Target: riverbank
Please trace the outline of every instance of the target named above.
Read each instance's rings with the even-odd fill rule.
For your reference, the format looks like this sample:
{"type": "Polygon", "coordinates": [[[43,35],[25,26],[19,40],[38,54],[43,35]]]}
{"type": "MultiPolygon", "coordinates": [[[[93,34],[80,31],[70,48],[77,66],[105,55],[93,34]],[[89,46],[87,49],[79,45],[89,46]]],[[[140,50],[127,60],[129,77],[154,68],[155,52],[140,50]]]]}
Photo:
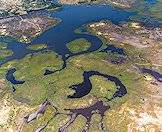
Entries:
{"type": "Polygon", "coordinates": [[[161,109],[161,84],[160,80],[161,74],[157,66],[153,68],[153,59],[150,59],[146,49],[154,47],[161,37],[159,30],[149,29],[136,22],[129,22],[129,17],[135,14],[107,6],[64,6],[62,10],[52,13],[50,17],[63,19],[60,24],[50,29],[34,39],[28,44],[21,43],[11,39],[0,39],[7,42],[8,49],[12,49],[14,52],[13,56],[7,59],[0,67],[0,88],[1,106],[0,111],[4,111],[0,114],[0,126],[3,131],[39,131],[44,130],[48,132],[63,130],[70,132],[74,130],[77,132],[86,130],[91,132],[98,131],[139,131],[144,130],[148,131],[152,129],[158,132],[161,128],[160,115],[161,109]],[[77,54],[69,51],[66,44],[70,42],[74,42],[81,38],[86,40],[90,43],[89,48],[79,48],[85,44],[79,46],[77,54]],[[46,44],[47,47],[39,50],[32,50],[34,48],[42,47],[36,44],[46,44]],[[148,39],[152,35],[151,44],[144,44],[145,39],[148,39]],[[76,29],[80,30],[82,25],[89,28],[76,32],[76,29]],[[126,42],[118,36],[125,37],[126,42]],[[141,32],[145,34],[144,39],[141,38],[143,34],[141,32]],[[136,43],[135,39],[140,40],[136,43]],[[31,46],[32,49],[26,49],[31,46]],[[145,122],[147,116],[148,122],[145,122]],[[98,12],[95,10],[103,10],[98,12]],[[101,20],[108,20],[101,22],[101,20]],[[158,34],[154,36],[157,32],[158,34]]]}

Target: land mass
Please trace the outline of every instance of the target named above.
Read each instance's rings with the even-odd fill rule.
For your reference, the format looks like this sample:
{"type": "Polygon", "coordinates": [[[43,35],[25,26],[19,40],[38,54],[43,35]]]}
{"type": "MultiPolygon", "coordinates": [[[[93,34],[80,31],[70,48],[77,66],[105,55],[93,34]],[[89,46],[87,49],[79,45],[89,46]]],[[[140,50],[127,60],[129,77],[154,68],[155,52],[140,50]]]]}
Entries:
{"type": "Polygon", "coordinates": [[[0,0],[0,17],[6,16],[19,15],[27,14],[27,11],[33,10],[37,10],[49,7],[51,4],[50,0],[44,1],[46,0],[0,0]]]}
{"type": "MultiPolygon", "coordinates": [[[[73,40],[66,45],[70,52],[67,56],[61,56],[54,52],[52,48],[45,44],[35,44],[19,45],[27,48],[31,52],[24,57],[3,63],[0,67],[0,131],[34,131],[39,132],[43,130],[49,132],[57,131],[64,132],[74,132],[86,131],[91,132],[98,131],[96,132],[108,131],[112,132],[141,131],[153,131],[158,132],[162,130],[162,124],[161,120],[162,114],[162,60],[161,56],[162,52],[162,28],[149,25],[136,21],[123,22],[118,25],[107,20],[95,22],[84,25],[76,30],[76,32],[98,39],[102,42],[95,46],[95,41],[91,42],[83,38],[73,40]]],[[[42,10],[38,11],[32,11],[26,15],[16,16],[0,20],[0,34],[3,36],[10,36],[21,42],[28,43],[37,36],[48,29],[54,26],[59,22],[58,19],[49,17],[49,13],[42,10]]],[[[85,3],[92,4],[109,4],[109,2],[120,7],[130,8],[135,2],[130,0],[92,1],[82,1],[76,2],[67,0],[62,3],[81,4],[85,3]]],[[[5,57],[9,55],[6,42],[0,45],[0,61],[5,59],[5,57]]]]}
{"type": "Polygon", "coordinates": [[[52,18],[47,15],[49,15],[47,11],[40,11],[42,10],[38,11],[30,12],[30,13],[26,15],[18,16],[2,19],[0,21],[0,35],[5,36],[9,36],[14,38],[21,42],[27,43],[31,42],[31,40],[37,36],[38,36],[43,32],[54,26],[56,26],[60,21],[60,19],[58,19],[52,18]]]}
{"type": "Polygon", "coordinates": [[[90,49],[91,43],[90,42],[83,38],[78,39],[74,40],[67,44],[68,49],[73,53],[78,53],[79,52],[86,51],[89,47],[90,49]]]}
{"type": "Polygon", "coordinates": [[[12,51],[7,49],[7,44],[5,43],[0,43],[0,63],[2,60],[3,62],[5,58],[10,56],[14,53],[12,51]]]}
{"type": "MultiPolygon", "coordinates": [[[[131,22],[120,25],[116,25],[111,23],[111,22],[106,21],[102,21],[100,22],[91,24],[87,27],[92,30],[90,31],[93,33],[95,33],[95,35],[103,37],[106,41],[107,42],[117,44],[121,46],[121,47],[125,46],[129,47],[130,45],[137,48],[142,51],[142,50],[146,51],[143,53],[147,54],[144,56],[148,56],[149,58],[155,66],[162,66],[162,60],[160,56],[160,55],[162,52],[161,39],[162,41],[162,30],[159,26],[159,28],[146,27],[141,23],[135,22],[131,22]]],[[[141,56],[140,59],[142,56],[141,54],[141,56]]]]}
{"type": "Polygon", "coordinates": [[[137,1],[135,0],[60,0],[60,3],[63,4],[105,4],[103,5],[107,4],[111,4],[118,7],[129,8],[137,1]]]}
{"type": "Polygon", "coordinates": [[[41,50],[47,48],[47,45],[45,44],[36,44],[34,45],[29,45],[27,48],[27,49],[32,50],[41,50]]]}

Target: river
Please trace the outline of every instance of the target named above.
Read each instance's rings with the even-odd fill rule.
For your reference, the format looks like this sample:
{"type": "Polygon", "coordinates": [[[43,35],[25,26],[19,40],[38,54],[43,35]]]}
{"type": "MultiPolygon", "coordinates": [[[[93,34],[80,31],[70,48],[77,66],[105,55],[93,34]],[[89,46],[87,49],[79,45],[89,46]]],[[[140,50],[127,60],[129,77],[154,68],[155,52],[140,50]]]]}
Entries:
{"type": "MultiPolygon", "coordinates": [[[[66,46],[67,43],[75,39],[80,38],[84,38],[91,42],[93,46],[89,49],[93,51],[95,49],[99,48],[102,43],[100,39],[95,36],[83,34],[77,34],[73,31],[84,24],[96,21],[104,20],[109,20],[116,24],[118,24],[124,21],[128,21],[130,16],[132,16],[135,14],[126,11],[114,8],[110,6],[88,6],[82,5],[78,6],[74,5],[64,5],[59,11],[52,13],[51,12],[51,17],[58,18],[62,19],[62,22],[57,26],[50,29],[43,33],[38,37],[36,38],[29,44],[27,45],[32,45],[42,43],[46,43],[50,49],[54,50],[57,53],[62,56],[66,56],[65,55],[70,53],[66,46]]],[[[0,41],[5,42],[7,41],[8,45],[8,49],[10,49],[15,53],[11,56],[6,58],[6,61],[0,64],[1,65],[6,62],[15,59],[21,59],[30,53],[32,53],[35,51],[31,51],[26,48],[27,44],[20,43],[13,39],[0,38],[0,41]]]]}

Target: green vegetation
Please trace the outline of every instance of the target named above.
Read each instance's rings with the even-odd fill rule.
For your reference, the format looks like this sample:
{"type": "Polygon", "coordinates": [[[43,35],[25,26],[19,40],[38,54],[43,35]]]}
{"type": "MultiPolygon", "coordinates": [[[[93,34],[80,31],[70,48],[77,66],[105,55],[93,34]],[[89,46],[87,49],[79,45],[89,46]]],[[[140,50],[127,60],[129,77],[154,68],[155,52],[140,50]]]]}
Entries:
{"type": "Polygon", "coordinates": [[[33,50],[39,50],[47,48],[47,45],[45,44],[36,44],[34,45],[30,45],[26,48],[28,49],[33,50]]]}
{"type": "Polygon", "coordinates": [[[55,53],[51,51],[44,51],[37,53],[33,55],[28,55],[23,59],[19,61],[15,61],[13,65],[11,65],[19,70],[21,70],[19,75],[17,76],[21,77],[20,76],[24,78],[25,79],[26,77],[30,77],[35,76],[42,74],[45,69],[56,70],[61,68],[62,66],[62,62],[63,64],[61,57],[59,56],[55,53]],[[27,70],[28,72],[25,71],[27,70]]]}
{"type": "MultiPolygon", "coordinates": [[[[15,101],[21,102],[21,104],[26,105],[30,108],[35,108],[30,111],[26,111],[22,114],[22,117],[29,113],[36,112],[38,109],[40,104],[46,100],[50,101],[51,106],[48,106],[44,114],[39,115],[38,118],[29,123],[24,124],[23,131],[34,131],[41,126],[48,125],[44,130],[48,132],[51,131],[56,131],[70,120],[70,113],[68,109],[75,109],[87,107],[92,105],[99,100],[101,100],[111,108],[105,113],[104,120],[105,131],[127,131],[127,126],[129,122],[130,112],[121,112],[122,109],[127,110],[127,108],[140,108],[142,104],[143,99],[150,95],[150,91],[146,85],[146,81],[143,76],[133,67],[136,65],[152,65],[147,59],[147,55],[144,51],[127,44],[123,45],[114,42],[115,47],[123,48],[126,54],[126,61],[122,64],[118,65],[112,64],[110,60],[118,58],[120,56],[110,52],[110,53],[96,51],[94,52],[76,56],[72,57],[67,60],[67,66],[65,69],[56,72],[47,76],[43,76],[46,69],[54,71],[61,69],[63,64],[63,61],[61,57],[52,51],[48,50],[40,52],[34,54],[30,54],[20,60],[14,60],[5,64],[0,67],[0,78],[4,77],[7,70],[14,67],[17,71],[13,75],[19,80],[24,80],[25,83],[18,85],[14,85],[16,91],[12,93],[10,92],[12,88],[12,84],[7,81],[8,87],[6,90],[11,96],[15,101]],[[75,91],[68,87],[74,85],[79,84],[84,81],[83,75],[84,71],[97,71],[101,73],[117,77],[122,83],[126,88],[128,93],[124,96],[120,98],[118,97],[111,101],[108,101],[113,95],[117,88],[114,82],[109,81],[104,78],[100,76],[94,76],[90,77],[90,81],[92,84],[92,89],[89,94],[81,98],[73,99],[68,98],[68,95],[73,95],[75,91]],[[63,114],[58,114],[57,112],[61,113],[63,114]],[[57,113],[57,116],[53,116],[57,113]]],[[[87,40],[81,38],[73,41],[67,44],[67,46],[71,52],[76,53],[87,50],[91,45],[87,40]]],[[[76,132],[82,131],[85,126],[86,120],[83,116],[78,116],[71,124],[67,129],[67,132],[78,131],[76,132]]],[[[101,131],[100,124],[101,117],[97,114],[93,114],[90,126],[90,131],[101,131]]],[[[28,47],[29,49],[34,50],[38,50],[43,48],[47,45],[39,44],[41,45],[33,45],[28,47]]],[[[104,48],[109,45],[105,41],[104,48]]]]}
{"type": "Polygon", "coordinates": [[[94,88],[92,89],[91,93],[94,94],[99,98],[106,98],[111,99],[116,90],[116,86],[115,83],[111,82],[112,81],[107,81],[105,78],[97,76],[93,76],[92,78],[91,76],[91,81],[93,85],[92,87],[94,88]]]}
{"type": "Polygon", "coordinates": [[[51,107],[53,106],[49,106],[49,108],[48,106],[44,114],[39,116],[36,121],[35,119],[32,123],[26,124],[25,125],[23,129],[24,132],[30,131],[34,131],[40,127],[44,126],[49,120],[50,118],[51,120],[56,111],[53,111],[55,110],[51,107]]]}
{"type": "Polygon", "coordinates": [[[59,56],[55,53],[51,51],[43,51],[45,52],[40,52],[33,55],[27,55],[24,59],[20,60],[17,60],[9,62],[1,68],[6,70],[10,68],[14,67],[18,70],[15,72],[15,76],[16,78],[24,80],[26,82],[22,85],[16,85],[15,88],[17,89],[14,95],[14,97],[15,99],[28,104],[40,104],[46,97],[46,92],[48,84],[46,84],[46,77],[43,75],[45,71],[45,69],[54,70],[60,69],[62,66],[63,62],[60,56],[59,56]]]}
{"type": "Polygon", "coordinates": [[[1,54],[0,59],[1,60],[3,60],[7,57],[12,55],[14,53],[10,50],[0,50],[0,56],[1,54]]]}
{"type": "Polygon", "coordinates": [[[83,38],[78,39],[74,40],[67,44],[68,49],[73,53],[77,53],[80,52],[85,51],[90,48],[91,44],[90,42],[83,38]]]}
{"type": "Polygon", "coordinates": [[[67,128],[67,132],[72,132],[76,131],[77,132],[81,132],[84,128],[84,127],[86,124],[86,119],[84,117],[80,116],[78,116],[76,120],[75,120],[73,124],[72,124],[67,128]]]}
{"type": "Polygon", "coordinates": [[[0,43],[0,50],[6,49],[7,48],[7,44],[3,43],[0,43]]]}
{"type": "Polygon", "coordinates": [[[12,55],[14,53],[12,51],[7,49],[7,44],[3,43],[0,43],[0,61],[2,61],[7,57],[12,55]]]}
{"type": "MultiPolygon", "coordinates": [[[[130,64],[124,64],[120,66],[116,66],[108,62],[102,61],[107,55],[106,53],[98,52],[91,53],[84,55],[77,56],[69,59],[67,64],[67,68],[59,72],[46,76],[43,75],[45,68],[53,70],[60,69],[62,65],[61,57],[51,51],[46,52],[40,52],[36,54],[32,55],[28,55],[24,58],[20,60],[16,60],[2,66],[1,69],[4,71],[14,66],[17,70],[14,75],[17,78],[26,82],[20,85],[15,85],[16,91],[12,95],[14,99],[24,104],[27,104],[34,107],[40,105],[47,98],[54,106],[58,108],[59,112],[68,113],[65,109],[72,109],[84,107],[88,106],[94,103],[99,99],[103,100],[108,103],[111,107],[111,109],[115,109],[121,106],[125,102],[133,98],[134,101],[137,102],[136,105],[140,104],[140,97],[143,97],[147,95],[147,89],[143,90],[143,80],[139,74],[132,72],[127,71],[128,65],[130,64]],[[104,97],[111,98],[115,90],[116,92],[116,87],[113,82],[108,81],[103,78],[99,76],[94,76],[90,78],[93,87],[90,93],[86,96],[82,98],[78,99],[68,99],[67,96],[72,94],[75,92],[69,88],[72,85],[80,83],[83,81],[83,72],[92,70],[95,70],[105,74],[111,75],[119,78],[122,82],[127,88],[128,94],[122,98],[118,98],[112,102],[108,102],[104,97]],[[140,80],[135,81],[136,78],[141,78],[140,80]],[[139,92],[141,93],[139,97],[139,92]]],[[[52,117],[53,113],[56,111],[50,107],[46,111],[44,115],[39,116],[36,120],[24,126],[24,131],[32,131],[43,125],[50,120],[49,124],[46,131],[58,131],[59,127],[66,123],[70,117],[66,115],[59,115],[55,117],[52,117]]],[[[75,127],[78,131],[83,129],[85,123],[85,119],[79,116],[69,127],[67,131],[71,131],[75,127]]],[[[98,118],[92,118],[92,122],[98,122],[98,118]]],[[[93,131],[93,126],[89,129],[93,131]]],[[[109,130],[110,126],[106,129],[109,130]]]]}

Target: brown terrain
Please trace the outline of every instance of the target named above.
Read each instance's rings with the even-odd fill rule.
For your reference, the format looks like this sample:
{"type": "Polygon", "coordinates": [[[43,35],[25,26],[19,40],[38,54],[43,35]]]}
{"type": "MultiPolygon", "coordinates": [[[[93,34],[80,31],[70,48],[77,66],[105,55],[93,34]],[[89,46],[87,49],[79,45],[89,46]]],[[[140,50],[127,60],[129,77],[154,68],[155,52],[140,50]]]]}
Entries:
{"type": "Polygon", "coordinates": [[[20,15],[27,14],[27,11],[32,10],[36,10],[48,7],[50,4],[51,3],[43,0],[0,0],[0,16],[1,18],[1,14],[6,13],[10,16],[11,15],[18,14],[20,15]]]}
{"type": "Polygon", "coordinates": [[[136,1],[137,0],[60,0],[60,3],[63,4],[110,4],[114,5],[118,7],[130,8],[136,1]]]}
{"type": "MultiPolygon", "coordinates": [[[[154,28],[146,27],[141,24],[137,22],[132,22],[121,25],[116,25],[111,23],[111,22],[106,21],[102,21],[100,22],[94,23],[89,25],[90,30],[91,28],[92,33],[96,33],[97,35],[105,38],[106,42],[116,44],[120,46],[121,45],[129,45],[133,46],[135,50],[138,49],[146,53],[147,55],[147,59],[151,60],[152,66],[157,69],[162,66],[162,48],[161,44],[162,36],[162,29],[160,28],[154,28]]],[[[123,119],[128,121],[127,124],[128,129],[126,129],[130,132],[161,132],[162,128],[162,83],[158,81],[151,76],[147,74],[144,74],[143,77],[145,81],[143,85],[143,89],[147,91],[147,97],[146,95],[144,99],[141,95],[143,102],[140,106],[133,100],[129,100],[127,101],[116,110],[114,114],[119,113],[122,115],[123,119]]],[[[116,115],[111,114],[110,118],[114,116],[116,115]]],[[[129,49],[127,50],[131,50],[133,49],[129,49]]],[[[114,126],[112,125],[112,127],[116,127],[114,126]]],[[[139,72],[138,69],[137,72],[139,72]]]]}
{"type": "Polygon", "coordinates": [[[149,56],[148,58],[152,61],[153,65],[158,66],[162,66],[162,57],[161,59],[162,48],[161,43],[162,45],[162,29],[160,28],[155,28],[145,27],[139,23],[135,22],[128,23],[121,25],[117,25],[110,23],[112,22],[105,21],[107,22],[103,21],[102,22],[91,24],[90,23],[89,28],[93,30],[96,34],[105,38],[107,42],[116,43],[120,45],[126,45],[128,44],[137,48],[141,50],[145,50],[145,53],[149,56]]]}
{"type": "Polygon", "coordinates": [[[28,43],[29,42],[34,38],[39,35],[43,32],[51,27],[56,25],[58,23],[58,19],[56,19],[48,17],[48,14],[44,13],[46,14],[41,13],[41,11],[39,12],[35,12],[27,15],[16,17],[12,17],[0,20],[0,35],[9,36],[17,39],[22,42],[28,43]]]}

